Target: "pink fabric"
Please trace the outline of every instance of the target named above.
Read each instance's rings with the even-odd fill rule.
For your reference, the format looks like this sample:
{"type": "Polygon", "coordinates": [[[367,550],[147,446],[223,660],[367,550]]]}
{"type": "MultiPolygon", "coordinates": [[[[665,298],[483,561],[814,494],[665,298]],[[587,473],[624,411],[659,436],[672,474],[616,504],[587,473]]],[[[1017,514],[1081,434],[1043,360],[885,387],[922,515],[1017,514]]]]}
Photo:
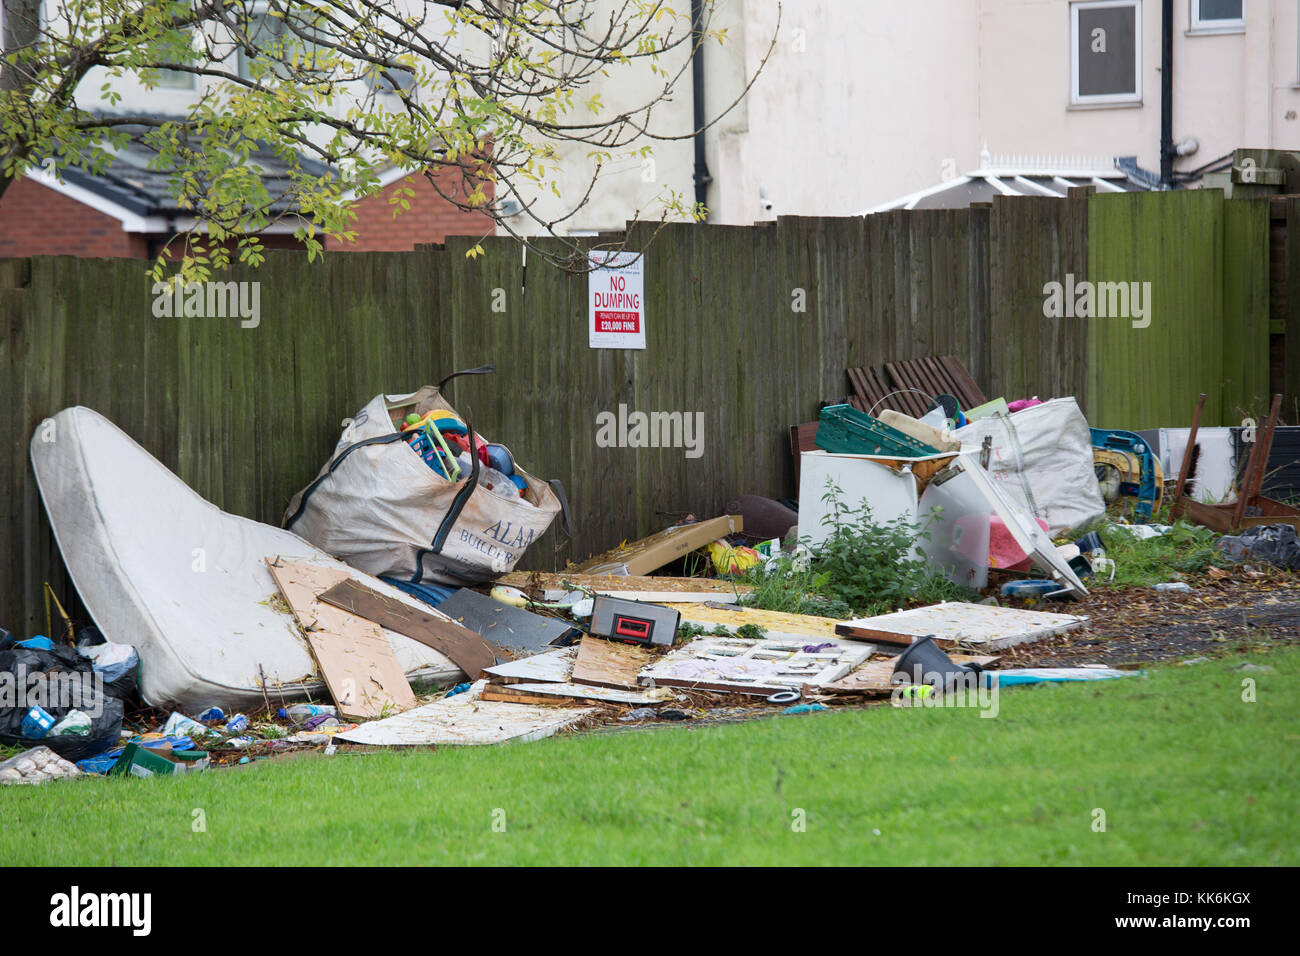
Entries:
{"type": "Polygon", "coordinates": [[[1014,413],[1036,405],[1044,404],[1044,402],[1036,398],[1030,398],[1028,399],[1022,399],[1014,401],[1008,403],[1008,408],[1009,412],[1014,413]]]}
{"type": "MultiPolygon", "coordinates": [[[[1007,570],[1026,571],[1031,570],[1032,562],[1027,553],[1022,550],[1002,519],[993,514],[990,519],[989,567],[1007,570]]],[[[1043,531],[1049,531],[1049,527],[1043,519],[1035,518],[1043,531]]]]}

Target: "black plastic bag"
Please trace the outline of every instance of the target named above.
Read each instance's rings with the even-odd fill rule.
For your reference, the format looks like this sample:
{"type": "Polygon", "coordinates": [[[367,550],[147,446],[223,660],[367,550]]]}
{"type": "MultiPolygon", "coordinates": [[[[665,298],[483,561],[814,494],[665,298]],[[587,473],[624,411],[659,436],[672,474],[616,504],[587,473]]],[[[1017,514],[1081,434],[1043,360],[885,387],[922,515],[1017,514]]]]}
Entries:
{"type": "Polygon", "coordinates": [[[74,761],[98,754],[117,745],[123,718],[123,706],[121,700],[96,687],[92,663],[72,649],[58,646],[50,649],[12,647],[0,652],[0,743],[26,747],[47,746],[61,757],[74,761]],[[21,724],[33,705],[29,692],[35,689],[34,681],[40,685],[39,705],[58,722],[74,710],[80,710],[91,718],[91,733],[87,736],[68,736],[32,738],[23,735],[21,724]],[[69,686],[69,676],[74,674],[81,700],[55,701],[56,688],[69,686]]]}
{"type": "Polygon", "coordinates": [[[1222,537],[1215,546],[1232,560],[1243,561],[1254,558],[1283,569],[1300,570],[1300,539],[1295,528],[1286,524],[1273,524],[1247,528],[1239,535],[1222,537]]]}

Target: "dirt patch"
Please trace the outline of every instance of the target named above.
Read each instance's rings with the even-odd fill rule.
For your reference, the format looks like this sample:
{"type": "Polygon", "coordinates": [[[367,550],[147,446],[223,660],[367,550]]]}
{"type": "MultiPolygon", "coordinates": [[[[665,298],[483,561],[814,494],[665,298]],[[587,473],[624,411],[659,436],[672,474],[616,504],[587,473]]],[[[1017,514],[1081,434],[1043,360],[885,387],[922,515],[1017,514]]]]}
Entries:
{"type": "Polygon", "coordinates": [[[1192,582],[1191,593],[1160,592],[1150,588],[1132,588],[1120,591],[1097,590],[1079,604],[1043,606],[1042,610],[1059,610],[1089,617],[1089,623],[1082,629],[1005,652],[1000,667],[1069,666],[1087,663],[1119,665],[1224,655],[1246,644],[1300,643],[1300,576],[1276,574],[1216,581],[1208,576],[1192,582]]]}

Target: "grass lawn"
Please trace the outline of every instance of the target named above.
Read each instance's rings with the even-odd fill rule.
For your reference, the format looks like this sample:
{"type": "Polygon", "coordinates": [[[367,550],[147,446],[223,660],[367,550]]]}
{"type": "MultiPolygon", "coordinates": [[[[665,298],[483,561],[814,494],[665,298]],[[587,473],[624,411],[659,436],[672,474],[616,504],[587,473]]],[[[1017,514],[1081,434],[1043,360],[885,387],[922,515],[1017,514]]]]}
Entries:
{"type": "Polygon", "coordinates": [[[1232,670],[1243,658],[1153,668],[1148,675],[1105,683],[1005,689],[996,719],[981,718],[979,709],[873,709],[768,718],[743,724],[568,737],[494,748],[308,757],[173,779],[87,781],[0,789],[0,861],[8,865],[255,864],[944,864],[1247,865],[1300,863],[1295,806],[1300,648],[1249,655],[1268,672],[1232,670]],[[1245,678],[1255,679],[1257,702],[1242,702],[1245,678]],[[1105,833],[1093,830],[1097,809],[1105,812],[1105,833]],[[207,830],[193,832],[199,810],[207,830]],[[804,832],[791,826],[802,810],[804,832]]]}

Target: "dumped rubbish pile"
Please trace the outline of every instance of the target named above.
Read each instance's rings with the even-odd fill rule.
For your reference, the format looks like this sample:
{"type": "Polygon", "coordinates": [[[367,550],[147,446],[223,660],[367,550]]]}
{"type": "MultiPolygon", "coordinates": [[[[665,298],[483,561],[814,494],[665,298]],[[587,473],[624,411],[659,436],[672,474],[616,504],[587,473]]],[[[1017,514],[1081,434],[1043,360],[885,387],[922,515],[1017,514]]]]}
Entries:
{"type": "MultiPolygon", "coordinates": [[[[318,477],[290,500],[281,529],[225,513],[200,497],[108,420],[86,407],[65,409],[49,421],[60,441],[32,441],[32,463],[55,537],[93,627],[19,641],[0,632],[0,688],[39,675],[47,696],[0,695],[0,743],[30,749],[0,765],[2,782],[183,775],[309,751],[402,746],[465,746],[540,739],[565,730],[813,713],[877,700],[912,706],[1017,684],[1113,679],[1133,672],[1098,667],[1004,668],[1023,646],[1085,628],[1088,582],[1113,582],[1117,564],[1103,546],[1121,528],[1135,541],[1174,534],[1175,526],[1153,524],[1166,494],[1161,456],[1136,432],[1091,427],[1073,398],[986,400],[955,360],[894,367],[886,383],[858,369],[851,399],[823,406],[817,421],[792,428],[799,500],[741,494],[718,516],[684,520],[553,573],[513,570],[558,515],[570,527],[563,487],[531,476],[504,445],[486,439],[431,385],[407,396],[377,396],[352,418],[318,477]],[[908,382],[893,408],[877,393],[897,381],[908,382]],[[957,394],[928,394],[927,383],[948,382],[957,394]],[[137,535],[141,525],[157,529],[146,546],[137,535]]],[[[1223,558],[1300,565],[1294,527],[1256,524],[1218,542],[1223,558]]],[[[1172,503],[1190,508],[1197,432],[1193,425],[1172,503]]],[[[1246,470],[1243,513],[1259,501],[1246,470]]]]}

